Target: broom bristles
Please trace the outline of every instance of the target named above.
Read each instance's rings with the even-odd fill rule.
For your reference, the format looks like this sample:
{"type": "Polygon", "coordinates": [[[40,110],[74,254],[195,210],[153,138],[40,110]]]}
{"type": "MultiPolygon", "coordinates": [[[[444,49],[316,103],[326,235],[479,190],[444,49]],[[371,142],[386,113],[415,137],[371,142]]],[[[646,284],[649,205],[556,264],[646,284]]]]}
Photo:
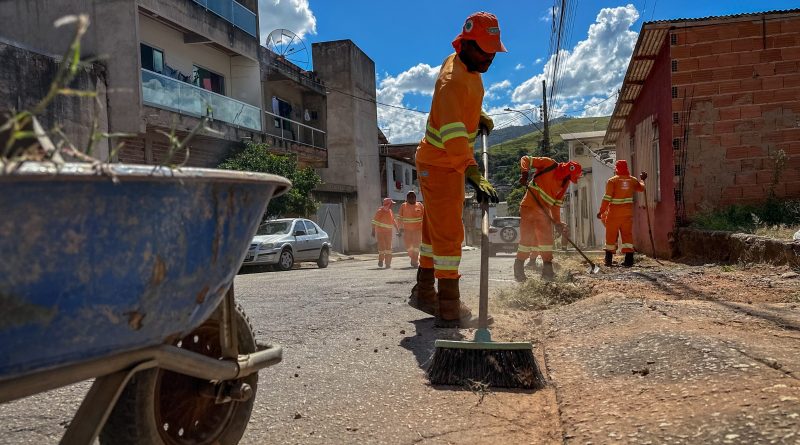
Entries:
{"type": "Polygon", "coordinates": [[[436,347],[431,363],[427,373],[430,383],[436,385],[448,385],[463,386],[473,382],[480,382],[486,384],[490,387],[509,388],[540,389],[546,385],[546,381],[536,362],[532,349],[475,349],[436,347]]]}

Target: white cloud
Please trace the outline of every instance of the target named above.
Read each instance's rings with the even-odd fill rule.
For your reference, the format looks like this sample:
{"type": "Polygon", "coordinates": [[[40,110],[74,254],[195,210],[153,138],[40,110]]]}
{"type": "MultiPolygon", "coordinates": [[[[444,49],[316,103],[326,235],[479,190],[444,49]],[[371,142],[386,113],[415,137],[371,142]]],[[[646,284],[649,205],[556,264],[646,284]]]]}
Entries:
{"type": "Polygon", "coordinates": [[[261,39],[261,44],[264,44],[270,32],[277,29],[286,29],[293,32],[302,38],[308,34],[316,34],[316,18],[309,6],[308,0],[259,0],[259,8],[261,39]]]}
{"type": "Polygon", "coordinates": [[[549,22],[553,21],[553,17],[559,15],[560,13],[560,7],[555,6],[551,6],[553,7],[548,8],[543,16],[540,17],[540,21],[549,22]]]}
{"type": "Polygon", "coordinates": [[[511,88],[512,84],[508,79],[492,84],[485,92],[485,98],[490,99],[496,99],[501,96],[503,92],[511,88]]]}
{"type": "MultiPolygon", "coordinates": [[[[404,100],[406,94],[413,93],[432,96],[440,66],[433,67],[427,64],[421,63],[395,76],[387,75],[379,81],[377,91],[377,101],[382,103],[396,106],[405,107],[404,100]]],[[[378,123],[383,132],[392,143],[416,142],[420,140],[424,132],[427,114],[383,106],[378,106],[378,123]]]]}
{"type": "MultiPolygon", "coordinates": [[[[601,112],[613,107],[613,99],[602,103],[592,102],[594,98],[586,100],[587,97],[602,96],[597,100],[603,100],[617,90],[621,84],[630,58],[637,39],[637,33],[629,29],[639,19],[639,13],[631,3],[626,6],[601,9],[597,16],[595,23],[590,26],[587,38],[577,43],[572,50],[562,49],[559,56],[559,79],[557,87],[558,99],[556,104],[550,104],[554,112],[584,104],[597,112],[601,112]]],[[[545,64],[541,73],[527,80],[515,88],[511,97],[516,103],[537,100],[541,97],[542,79],[551,80],[556,56],[552,56],[545,64]]]]}
{"type": "Polygon", "coordinates": [[[538,58],[534,61],[534,65],[537,65],[543,62],[543,58],[538,58]]]}
{"type": "Polygon", "coordinates": [[[519,63],[515,66],[515,70],[520,70],[526,67],[523,64],[519,63]]]}

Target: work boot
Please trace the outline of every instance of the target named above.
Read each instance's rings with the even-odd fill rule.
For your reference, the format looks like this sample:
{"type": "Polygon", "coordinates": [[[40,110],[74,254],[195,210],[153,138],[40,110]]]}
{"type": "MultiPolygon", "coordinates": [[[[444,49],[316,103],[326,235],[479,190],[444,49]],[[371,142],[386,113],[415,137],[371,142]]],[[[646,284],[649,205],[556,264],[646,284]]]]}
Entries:
{"type": "Polygon", "coordinates": [[[542,272],[541,276],[543,280],[548,281],[553,281],[554,277],[553,265],[552,262],[544,262],[542,268],[542,272]]]}
{"type": "Polygon", "coordinates": [[[613,252],[609,251],[606,251],[605,254],[604,264],[605,266],[610,267],[612,266],[613,252]]]}
{"type": "Polygon", "coordinates": [[[625,253],[625,256],[623,266],[626,267],[632,267],[634,264],[634,254],[632,253],[625,253]]]}
{"type": "MultiPolygon", "coordinates": [[[[478,316],[473,315],[469,308],[460,302],[459,279],[446,279],[440,278],[438,281],[438,302],[439,310],[433,326],[440,328],[471,328],[478,327],[478,316]]],[[[487,322],[493,324],[493,317],[489,316],[487,322]]]]}
{"type": "Polygon", "coordinates": [[[412,307],[431,315],[436,315],[436,311],[438,307],[437,296],[435,285],[434,269],[422,268],[418,268],[417,275],[417,281],[412,289],[408,304],[412,307]]]}
{"type": "Polygon", "coordinates": [[[514,263],[514,277],[516,281],[521,283],[526,281],[527,277],[524,270],[524,260],[520,259],[516,259],[514,263]]]}
{"type": "Polygon", "coordinates": [[[383,268],[384,266],[384,264],[382,260],[379,260],[378,262],[378,266],[379,268],[383,268]]]}

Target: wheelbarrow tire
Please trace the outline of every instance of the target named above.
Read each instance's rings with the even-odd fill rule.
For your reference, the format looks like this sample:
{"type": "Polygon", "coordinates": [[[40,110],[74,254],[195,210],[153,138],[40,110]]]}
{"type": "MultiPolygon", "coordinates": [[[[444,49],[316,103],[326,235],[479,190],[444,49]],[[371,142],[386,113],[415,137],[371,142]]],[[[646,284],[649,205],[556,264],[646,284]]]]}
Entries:
{"type": "MultiPolygon", "coordinates": [[[[212,399],[202,399],[194,392],[202,406],[228,406],[220,426],[202,422],[207,431],[192,430],[191,420],[181,436],[174,435],[184,429],[181,425],[169,425],[161,413],[158,393],[165,378],[173,384],[176,378],[185,383],[198,382],[193,378],[157,369],[137,373],[124,389],[103,428],[99,437],[100,445],[165,445],[200,444],[233,445],[239,442],[248,424],[255,399],[259,374],[255,373],[241,380],[252,388],[252,396],[246,401],[215,405],[212,399]]],[[[236,318],[240,354],[256,352],[255,335],[249,320],[240,306],[236,304],[236,318]]],[[[181,341],[190,341],[203,329],[219,323],[207,321],[181,341]]],[[[197,407],[196,400],[179,400],[185,405],[197,407]]],[[[177,386],[165,383],[165,387],[172,388],[177,386]]]]}

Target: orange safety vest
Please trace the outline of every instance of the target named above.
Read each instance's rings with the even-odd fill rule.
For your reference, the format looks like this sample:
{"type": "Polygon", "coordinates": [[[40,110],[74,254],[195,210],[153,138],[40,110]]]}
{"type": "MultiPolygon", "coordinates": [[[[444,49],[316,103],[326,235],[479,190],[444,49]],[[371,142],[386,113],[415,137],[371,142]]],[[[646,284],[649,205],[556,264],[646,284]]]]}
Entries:
{"type": "Polygon", "coordinates": [[[520,205],[538,207],[535,199],[541,204],[543,208],[550,211],[553,219],[556,223],[560,223],[560,209],[563,204],[563,197],[567,190],[569,182],[569,177],[559,180],[556,176],[554,166],[558,165],[557,161],[547,157],[543,157],[523,156],[520,161],[520,168],[522,172],[529,172],[535,168],[535,180],[532,179],[528,186],[528,191],[525,195],[520,205]]]}
{"type": "Polygon", "coordinates": [[[436,82],[425,134],[417,150],[416,161],[421,164],[451,168],[462,173],[469,165],[478,165],[474,158],[474,145],[477,135],[484,91],[480,73],[470,73],[455,53],[446,58],[442,65],[436,82]]]}
{"type": "Polygon", "coordinates": [[[406,230],[422,230],[422,220],[424,211],[424,207],[420,202],[416,202],[414,205],[404,202],[399,209],[398,217],[399,227],[400,227],[406,230]]]}
{"type": "Polygon", "coordinates": [[[644,184],[640,181],[632,176],[628,175],[615,175],[607,181],[605,194],[603,198],[599,212],[601,215],[608,211],[608,217],[629,217],[633,215],[633,198],[634,192],[640,192],[644,191],[644,184]]]}
{"type": "Polygon", "coordinates": [[[386,209],[382,207],[377,210],[372,220],[372,225],[376,232],[392,231],[394,227],[395,221],[394,215],[391,209],[386,209]]]}

